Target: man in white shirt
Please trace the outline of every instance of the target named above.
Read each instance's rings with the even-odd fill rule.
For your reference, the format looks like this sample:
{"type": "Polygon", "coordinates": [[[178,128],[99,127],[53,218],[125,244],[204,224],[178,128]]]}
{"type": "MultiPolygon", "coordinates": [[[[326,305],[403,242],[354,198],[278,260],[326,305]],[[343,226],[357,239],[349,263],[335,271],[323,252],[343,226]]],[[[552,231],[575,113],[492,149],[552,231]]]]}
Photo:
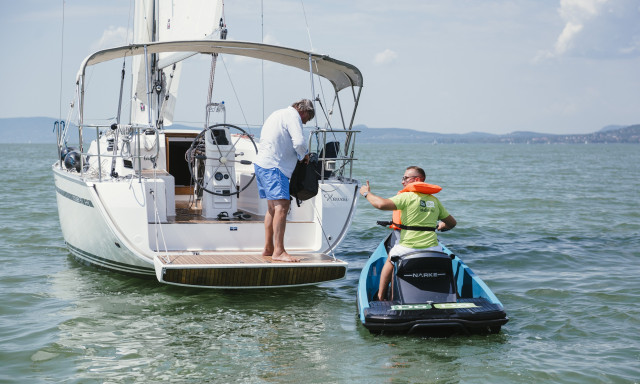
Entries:
{"type": "Polygon", "coordinates": [[[254,163],[255,172],[260,198],[268,199],[268,210],[265,216],[265,244],[263,256],[271,256],[273,261],[297,262],[301,260],[288,254],[284,247],[284,236],[286,224],[286,218],[290,205],[289,182],[298,160],[308,161],[309,156],[301,126],[316,116],[311,100],[303,99],[289,107],[275,111],[266,120],[262,128],[259,143],[258,155],[254,163]]]}

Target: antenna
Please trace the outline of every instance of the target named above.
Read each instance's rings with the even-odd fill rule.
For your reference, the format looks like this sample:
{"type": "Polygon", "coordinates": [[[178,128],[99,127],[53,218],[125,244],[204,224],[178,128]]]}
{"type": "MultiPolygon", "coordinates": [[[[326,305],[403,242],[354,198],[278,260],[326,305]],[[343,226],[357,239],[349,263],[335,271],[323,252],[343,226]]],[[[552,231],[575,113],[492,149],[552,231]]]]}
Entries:
{"type": "Polygon", "coordinates": [[[301,3],[304,17],[308,35],[310,46],[310,51],[312,52],[314,51],[310,33],[310,29],[308,24],[305,10],[303,0],[301,0],[301,3]]]}
{"type": "Polygon", "coordinates": [[[61,47],[60,54],[61,52],[60,71],[60,82],[59,105],[59,121],[61,121],[62,111],[62,105],[63,75],[63,71],[64,49],[64,37],[65,15],[65,4],[64,0],[62,2],[62,18],[61,41],[61,47]]]}

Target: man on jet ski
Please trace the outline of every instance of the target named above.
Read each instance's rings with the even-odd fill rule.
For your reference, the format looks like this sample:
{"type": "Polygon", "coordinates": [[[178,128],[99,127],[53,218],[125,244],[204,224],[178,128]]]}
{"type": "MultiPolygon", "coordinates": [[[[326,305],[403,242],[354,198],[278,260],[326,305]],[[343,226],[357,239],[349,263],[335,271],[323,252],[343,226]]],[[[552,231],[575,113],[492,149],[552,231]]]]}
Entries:
{"type": "Polygon", "coordinates": [[[426,175],[422,168],[415,166],[409,166],[405,171],[402,180],[403,189],[397,195],[387,199],[373,194],[368,181],[360,188],[360,194],[374,207],[381,210],[390,210],[394,212],[392,229],[400,229],[400,240],[391,250],[381,273],[378,295],[378,300],[386,300],[388,287],[393,271],[392,256],[401,256],[417,250],[433,250],[442,252],[442,248],[439,244],[435,231],[448,231],[456,226],[456,220],[447,211],[437,198],[432,195],[442,190],[439,186],[428,184],[424,182],[426,175]]]}

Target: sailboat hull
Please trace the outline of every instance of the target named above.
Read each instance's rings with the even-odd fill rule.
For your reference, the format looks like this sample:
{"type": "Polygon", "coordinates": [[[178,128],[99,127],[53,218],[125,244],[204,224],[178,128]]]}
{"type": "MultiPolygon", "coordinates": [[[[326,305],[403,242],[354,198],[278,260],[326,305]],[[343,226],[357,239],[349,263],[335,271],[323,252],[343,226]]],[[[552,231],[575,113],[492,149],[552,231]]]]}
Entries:
{"type": "Polygon", "coordinates": [[[159,197],[167,201],[167,186],[155,179],[103,180],[84,181],[79,174],[61,168],[55,163],[53,169],[61,227],[65,242],[71,254],[81,261],[118,272],[143,276],[155,276],[161,283],[208,288],[259,288],[309,285],[345,278],[348,264],[329,255],[344,238],[355,211],[357,182],[321,184],[318,197],[292,208],[285,239],[289,253],[302,260],[298,262],[276,262],[262,255],[264,240],[263,216],[257,215],[247,220],[220,220],[203,218],[198,210],[188,208],[186,203],[175,203],[178,211],[172,215],[165,214],[176,211],[165,206],[163,212],[159,213],[159,197]]]}
{"type": "Polygon", "coordinates": [[[57,124],[58,161],[52,165],[62,232],[69,251],[82,261],[119,272],[156,277],[161,283],[210,288],[251,288],[308,285],[344,278],[348,264],[335,258],[332,253],[345,237],[354,215],[359,181],[352,179],[356,132],[352,128],[363,82],[362,75],[356,67],[325,55],[261,43],[227,41],[222,1],[136,1],[133,42],[124,46],[105,49],[92,53],[83,60],[76,76],[76,96],[70,116],[77,116],[77,121],[57,124]],[[287,252],[301,262],[279,262],[262,255],[266,243],[264,224],[268,220],[266,200],[259,198],[253,164],[258,154],[257,141],[245,116],[241,127],[227,122],[227,108],[244,113],[241,105],[228,104],[229,95],[215,84],[217,59],[221,54],[275,63],[295,71],[310,72],[312,99],[316,81],[332,86],[339,114],[316,112],[315,127],[309,134],[306,149],[318,160],[313,162],[319,181],[319,194],[299,204],[292,203],[287,215],[284,242],[287,252]],[[179,119],[195,123],[192,129],[172,128],[182,65],[189,65],[190,76],[201,73],[210,85],[206,100],[202,100],[203,121],[194,121],[193,113],[187,112],[179,119]],[[114,95],[118,105],[117,116],[108,122],[93,108],[104,104],[105,88],[91,86],[86,69],[100,67],[91,73],[114,70],[111,61],[122,63],[119,92],[114,95]],[[338,92],[349,89],[350,98],[344,109],[338,96],[338,92]],[[79,140],[72,151],[66,144],[76,136],[79,140]],[[79,135],[69,135],[68,129],[73,123],[79,135]],[[132,77],[129,89],[125,86],[125,74],[132,77]],[[189,60],[193,56],[205,57],[206,61],[189,60]],[[351,117],[344,113],[351,109],[351,117]]]}
{"type": "Polygon", "coordinates": [[[55,165],[53,168],[60,225],[67,247],[73,256],[84,262],[119,272],[150,277],[154,275],[153,260],[129,249],[123,238],[116,233],[106,220],[100,202],[97,200],[93,184],[81,181],[76,177],[66,175],[66,171],[59,170],[55,165]]]}

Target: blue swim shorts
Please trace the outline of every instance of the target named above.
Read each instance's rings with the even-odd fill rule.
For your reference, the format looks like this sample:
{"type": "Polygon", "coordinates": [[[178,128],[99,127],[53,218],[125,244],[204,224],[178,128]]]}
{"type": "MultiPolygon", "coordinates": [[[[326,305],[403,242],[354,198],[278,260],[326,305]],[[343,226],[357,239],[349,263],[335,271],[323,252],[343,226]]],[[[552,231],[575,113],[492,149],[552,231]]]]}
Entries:
{"type": "Polygon", "coordinates": [[[257,185],[260,198],[270,200],[282,200],[280,199],[288,200],[290,199],[289,186],[289,179],[277,168],[264,169],[255,164],[254,165],[257,185]]]}

